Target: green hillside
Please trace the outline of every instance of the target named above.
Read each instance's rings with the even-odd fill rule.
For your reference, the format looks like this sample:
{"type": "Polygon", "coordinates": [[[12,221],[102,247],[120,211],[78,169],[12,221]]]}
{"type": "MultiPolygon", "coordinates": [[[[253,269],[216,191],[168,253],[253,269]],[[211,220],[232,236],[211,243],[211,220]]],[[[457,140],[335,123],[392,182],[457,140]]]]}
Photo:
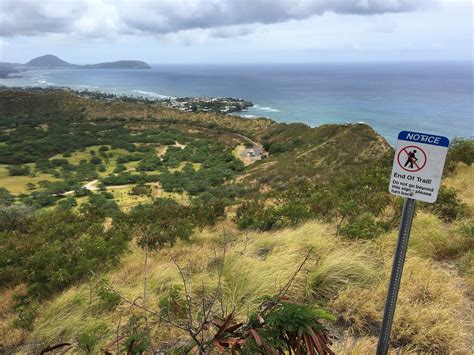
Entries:
{"type": "MultiPolygon", "coordinates": [[[[65,90],[0,90],[0,353],[52,353],[232,353],[248,354],[285,353],[374,353],[377,340],[403,201],[387,194],[393,148],[368,125],[326,125],[314,128],[301,124],[280,124],[264,118],[254,120],[214,113],[186,113],[138,99],[91,100],[65,90]]],[[[442,188],[436,204],[418,204],[390,346],[401,352],[466,353],[473,352],[474,238],[473,229],[474,193],[471,182],[474,148],[472,140],[456,140],[450,149],[442,188]]]]}

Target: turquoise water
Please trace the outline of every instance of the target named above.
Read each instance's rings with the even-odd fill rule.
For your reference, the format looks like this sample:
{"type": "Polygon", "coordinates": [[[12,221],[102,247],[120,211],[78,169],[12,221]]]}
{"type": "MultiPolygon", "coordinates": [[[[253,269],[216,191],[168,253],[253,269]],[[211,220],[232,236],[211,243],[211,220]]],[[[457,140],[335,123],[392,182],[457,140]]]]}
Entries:
{"type": "Polygon", "coordinates": [[[66,86],[76,89],[96,90],[155,98],[170,96],[195,96],[240,97],[254,102],[256,106],[240,114],[247,117],[266,116],[282,122],[304,122],[312,126],[328,123],[363,122],[370,124],[394,145],[398,131],[407,130],[431,133],[439,135],[469,137],[473,136],[473,62],[446,63],[306,64],[205,65],[154,65],[152,70],[36,70],[23,73],[23,78],[0,79],[0,84],[11,86],[66,86]]]}

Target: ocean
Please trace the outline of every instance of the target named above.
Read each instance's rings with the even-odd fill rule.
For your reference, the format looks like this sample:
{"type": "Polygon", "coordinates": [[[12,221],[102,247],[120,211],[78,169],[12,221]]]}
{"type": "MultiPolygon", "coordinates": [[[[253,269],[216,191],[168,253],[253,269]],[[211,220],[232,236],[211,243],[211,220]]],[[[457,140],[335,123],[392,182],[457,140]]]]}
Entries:
{"type": "Polygon", "coordinates": [[[0,79],[0,85],[15,86],[65,86],[79,90],[84,89],[155,98],[195,96],[230,97],[241,98],[252,101],[256,106],[238,114],[249,118],[265,116],[280,122],[303,122],[313,127],[328,123],[364,122],[372,126],[394,146],[399,130],[410,130],[454,137],[472,137],[474,117],[473,90],[473,62],[432,63],[340,63],[288,64],[154,65],[152,70],[91,70],[79,69],[33,70],[22,73],[23,78],[0,79]]]}

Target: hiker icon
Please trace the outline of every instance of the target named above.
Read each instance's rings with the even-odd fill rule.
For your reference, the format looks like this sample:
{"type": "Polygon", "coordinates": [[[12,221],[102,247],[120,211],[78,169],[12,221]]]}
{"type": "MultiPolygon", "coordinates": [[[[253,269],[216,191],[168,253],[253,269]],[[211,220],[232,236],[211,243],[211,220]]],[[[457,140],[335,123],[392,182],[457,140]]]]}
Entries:
{"type": "Polygon", "coordinates": [[[400,168],[406,171],[411,172],[416,172],[422,170],[425,166],[427,162],[428,158],[426,153],[421,147],[413,145],[408,146],[400,147],[397,157],[397,161],[400,168]]]}
{"type": "Polygon", "coordinates": [[[406,166],[409,165],[411,166],[408,168],[413,169],[414,167],[414,165],[418,159],[415,155],[417,151],[415,149],[411,151],[406,155],[408,155],[407,159],[404,165],[404,167],[408,167],[406,166]]]}

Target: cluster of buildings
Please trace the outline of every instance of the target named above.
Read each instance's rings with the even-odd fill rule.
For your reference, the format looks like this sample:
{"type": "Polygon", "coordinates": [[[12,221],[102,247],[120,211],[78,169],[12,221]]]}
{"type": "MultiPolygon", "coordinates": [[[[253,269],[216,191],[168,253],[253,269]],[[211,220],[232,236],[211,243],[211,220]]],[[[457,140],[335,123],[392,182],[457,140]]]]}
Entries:
{"type": "Polygon", "coordinates": [[[253,105],[253,103],[242,99],[234,98],[221,98],[199,97],[187,97],[185,98],[169,98],[161,101],[163,105],[177,109],[186,112],[208,112],[231,113],[245,110],[253,105]]]}

